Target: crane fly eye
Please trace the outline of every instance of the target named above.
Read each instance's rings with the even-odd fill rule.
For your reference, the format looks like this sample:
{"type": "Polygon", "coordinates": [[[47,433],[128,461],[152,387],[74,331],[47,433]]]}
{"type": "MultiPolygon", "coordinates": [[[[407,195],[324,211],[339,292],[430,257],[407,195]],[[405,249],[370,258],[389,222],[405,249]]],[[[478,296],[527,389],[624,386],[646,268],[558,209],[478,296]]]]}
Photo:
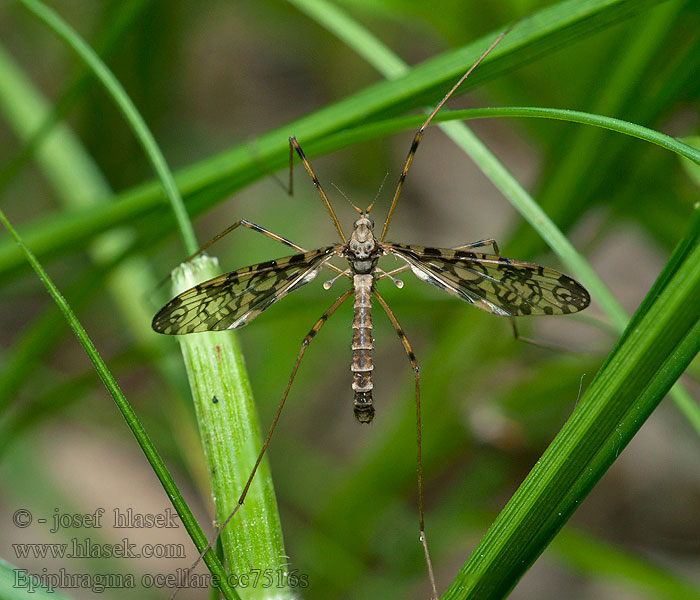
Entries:
{"type": "Polygon", "coordinates": [[[368,217],[368,219],[372,228],[374,228],[375,225],[374,220],[368,217]]]}

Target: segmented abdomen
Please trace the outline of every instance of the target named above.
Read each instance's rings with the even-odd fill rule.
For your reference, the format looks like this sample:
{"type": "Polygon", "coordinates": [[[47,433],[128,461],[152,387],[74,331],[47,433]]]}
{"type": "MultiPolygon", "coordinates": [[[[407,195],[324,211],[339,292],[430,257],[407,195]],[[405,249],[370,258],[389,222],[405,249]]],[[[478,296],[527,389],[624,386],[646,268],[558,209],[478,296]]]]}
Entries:
{"type": "Polygon", "coordinates": [[[354,301],[354,306],[352,350],[352,359],[351,370],[353,374],[352,388],[354,392],[354,413],[357,420],[362,423],[370,423],[374,416],[372,393],[373,386],[372,377],[373,366],[372,353],[373,347],[371,309],[371,294],[373,279],[372,274],[355,274],[353,278],[355,294],[354,301]]]}

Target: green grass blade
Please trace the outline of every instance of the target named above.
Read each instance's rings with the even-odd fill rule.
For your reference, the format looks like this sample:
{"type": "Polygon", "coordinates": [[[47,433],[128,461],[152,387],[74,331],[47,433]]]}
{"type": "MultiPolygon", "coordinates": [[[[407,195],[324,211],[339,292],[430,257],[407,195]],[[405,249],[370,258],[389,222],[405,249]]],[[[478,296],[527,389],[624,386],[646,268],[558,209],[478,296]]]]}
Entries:
{"type": "Polygon", "coordinates": [[[688,231],[630,323],[622,337],[565,425],[487,532],[442,598],[501,598],[508,592],[539,555],[645,421],[700,349],[700,244],[700,211],[696,210],[688,231]]]}
{"type": "MultiPolygon", "coordinates": [[[[645,72],[652,68],[654,58],[665,54],[668,33],[686,2],[675,0],[664,4],[636,25],[622,32],[620,48],[614,52],[600,74],[601,82],[611,82],[596,86],[591,92],[593,99],[585,104],[588,112],[606,115],[626,115],[628,119],[647,124],[633,109],[639,93],[639,82],[644,80],[645,72]]],[[[605,144],[605,132],[599,129],[583,128],[574,131],[559,143],[565,143],[566,152],[551,151],[551,164],[542,181],[541,189],[537,194],[539,203],[555,222],[565,229],[588,205],[590,195],[585,193],[606,177],[610,157],[614,155],[605,144]],[[562,202],[563,197],[570,201],[562,202]]],[[[532,232],[520,227],[516,233],[519,247],[530,253],[542,243],[533,239],[532,232]]],[[[643,92],[653,94],[650,89],[643,92]]]]}
{"type": "MultiPolygon", "coordinates": [[[[89,69],[85,66],[60,96],[51,112],[44,114],[43,110],[38,111],[38,115],[44,115],[43,120],[39,121],[36,113],[30,113],[23,124],[23,130],[29,122],[38,124],[22,132],[23,145],[16,155],[0,168],[0,195],[4,191],[25,164],[34,157],[38,149],[52,143],[47,141],[56,127],[63,127],[61,121],[85,90],[92,79],[89,69]]],[[[99,36],[96,45],[99,53],[105,56],[112,54],[136,20],[152,0],[128,0],[117,5],[108,16],[108,24],[99,36]]],[[[15,94],[13,84],[4,81],[0,87],[0,104],[6,102],[5,96],[12,98],[15,94]]],[[[10,75],[16,75],[12,78],[17,82],[16,73],[18,69],[14,68],[8,56],[3,52],[1,71],[3,80],[8,63],[11,69],[10,75]]],[[[79,192],[72,190],[70,194],[90,199],[89,190],[79,192]]],[[[29,106],[19,105],[14,109],[29,113],[29,106]]],[[[42,105],[47,103],[30,98],[30,102],[42,105]]],[[[18,91],[27,87],[26,83],[19,82],[21,87],[18,91]]],[[[41,152],[37,156],[41,160],[41,152]]],[[[10,116],[6,117],[13,122],[10,116]]]]}
{"type": "MultiPolygon", "coordinates": [[[[251,427],[257,427],[250,391],[244,371],[242,357],[230,334],[213,335],[182,339],[183,352],[190,376],[203,439],[208,459],[219,520],[223,521],[235,505],[259,450],[260,442],[251,427]],[[214,412],[208,409],[213,395],[205,392],[216,386],[216,394],[221,400],[214,412]],[[216,344],[207,345],[212,336],[218,339],[216,344]],[[212,370],[219,372],[220,377],[211,377],[212,370]],[[241,449],[248,450],[242,456],[241,449]],[[212,360],[203,361],[206,356],[212,360]]],[[[239,519],[223,532],[224,548],[230,566],[236,574],[248,573],[250,568],[263,570],[271,569],[276,579],[281,576],[287,577],[281,531],[269,470],[264,464],[249,493],[248,501],[239,514],[239,519]]],[[[261,585],[252,587],[246,597],[269,598],[269,590],[261,585]]],[[[108,248],[125,247],[111,236],[108,248]]],[[[150,289],[152,285],[137,285],[138,289],[150,289]]],[[[147,332],[150,319],[140,327],[147,332]]],[[[283,590],[275,588],[275,594],[284,595],[283,590]]],[[[48,111],[43,105],[40,114],[48,111]]],[[[284,587],[285,592],[290,592],[292,588],[284,587]]]]}
{"type": "MultiPolygon", "coordinates": [[[[224,331],[178,336],[192,392],[209,473],[218,522],[223,523],[235,508],[262,447],[257,414],[242,356],[233,331],[224,331]]],[[[294,588],[288,585],[288,560],[284,551],[281,528],[270,470],[265,458],[254,477],[243,505],[220,535],[228,569],[232,575],[248,575],[253,579],[255,571],[274,573],[275,582],[282,580],[285,586],[252,585],[240,592],[245,599],[293,598],[294,588]]],[[[218,261],[203,254],[189,263],[184,263],[173,271],[173,294],[178,294],[203,281],[219,274],[218,261]]]]}
{"type": "MultiPolygon", "coordinates": [[[[689,162],[689,161],[682,160],[682,165],[686,173],[695,184],[698,187],[700,187],[700,163],[696,161],[689,162]]],[[[700,151],[700,136],[689,136],[682,141],[694,149],[700,151]]]]}
{"type": "MultiPolygon", "coordinates": [[[[18,163],[35,153],[37,163],[51,185],[59,202],[68,209],[105,205],[113,199],[113,192],[91,157],[67,125],[56,120],[65,107],[61,103],[52,110],[48,101],[0,47],[0,107],[9,125],[20,139],[27,144],[18,157],[18,163]]],[[[137,232],[127,226],[98,235],[87,248],[87,253],[98,267],[82,276],[66,291],[74,306],[96,293],[98,282],[102,282],[110,293],[131,336],[139,345],[148,346],[166,342],[149,331],[153,307],[142,301],[141,295],[132,291],[156,289],[157,280],[148,261],[141,257],[132,256],[137,232]]],[[[8,359],[0,381],[0,407],[5,407],[16,398],[17,392],[34,372],[40,362],[63,338],[67,323],[55,309],[49,306],[46,312],[27,327],[8,349],[8,359]]],[[[196,480],[208,482],[206,475],[201,474],[203,464],[191,419],[183,418],[189,399],[171,383],[183,379],[173,372],[173,361],[158,360],[157,364],[168,401],[167,413],[174,434],[180,441],[181,454],[196,480]]],[[[146,4],[145,0],[136,0],[117,7],[117,22],[110,21],[102,36],[114,44],[136,14],[146,4]]],[[[86,77],[78,77],[78,83],[70,88],[64,98],[71,101],[86,77]]],[[[21,407],[22,411],[31,411],[31,405],[21,407]]]]}
{"type": "MultiPolygon", "coordinates": [[[[272,170],[284,167],[288,158],[287,138],[294,134],[306,145],[329,134],[384,115],[393,114],[435,102],[447,86],[462,74],[465,64],[471,64],[501,31],[497,31],[458,49],[443,54],[413,68],[409,74],[394,81],[378,83],[349,97],[262,135],[251,143],[237,146],[182,170],[174,177],[192,215],[199,214],[232,192],[264,176],[262,163],[272,170]]],[[[652,0],[570,0],[545,9],[518,23],[460,90],[461,94],[475,85],[533,60],[554,49],[631,17],[659,2],[652,0]]],[[[36,221],[22,230],[23,237],[39,256],[69,248],[105,229],[141,218],[161,208],[165,199],[160,185],[148,183],[119,195],[117,203],[99,211],[87,210],[68,215],[53,215],[36,221]]],[[[21,257],[13,245],[0,243],[0,275],[23,265],[21,257]]]]}
{"type": "Polygon", "coordinates": [[[8,563],[0,558],[0,593],[4,600],[26,600],[29,596],[38,600],[70,600],[72,597],[65,594],[55,588],[50,589],[44,585],[36,578],[26,571],[8,563]]]}
{"type": "Polygon", "coordinates": [[[567,528],[556,536],[551,545],[552,550],[565,562],[575,568],[577,572],[582,572],[596,579],[604,578],[608,581],[619,581],[638,594],[639,598],[674,600],[700,600],[700,591],[697,584],[684,577],[671,573],[667,569],[648,560],[635,557],[608,544],[600,542],[580,533],[571,531],[567,528]]]}
{"type": "Polygon", "coordinates": [[[20,0],[24,6],[41,20],[61,38],[88,65],[122,112],[137,137],[160,179],[177,220],[187,253],[192,255],[198,248],[198,244],[188,215],[178,189],[164,157],[148,127],[124,89],[104,63],[86,42],[51,9],[38,0],[20,0]]]}
{"type": "MultiPolygon", "coordinates": [[[[109,197],[112,193],[107,182],[97,166],[65,123],[55,124],[51,133],[45,137],[42,145],[37,149],[36,160],[47,180],[59,198],[71,203],[73,208],[85,207],[94,197],[109,197]]],[[[50,110],[48,102],[38,94],[35,88],[4,48],[0,46],[0,111],[19,139],[26,143],[41,124],[44,117],[50,110]]]]}
{"type": "Polygon", "coordinates": [[[700,151],[687,143],[647,127],[612,117],[572,110],[541,107],[496,107],[494,108],[472,109],[461,111],[447,111],[441,115],[436,115],[436,120],[459,118],[506,117],[545,118],[589,125],[637,138],[673,152],[696,163],[700,163],[700,151]]]}
{"type": "MultiPolygon", "coordinates": [[[[22,251],[35,272],[69,323],[74,332],[108,391],[114,400],[158,478],[198,550],[202,551],[207,545],[207,540],[158,453],[118,385],[91,340],[66,301],[34,255],[25,244],[5,216],[4,212],[0,210],[0,220],[22,251]]],[[[211,548],[204,556],[204,560],[212,575],[216,576],[219,589],[227,599],[239,597],[229,584],[224,569],[211,548]]]]}

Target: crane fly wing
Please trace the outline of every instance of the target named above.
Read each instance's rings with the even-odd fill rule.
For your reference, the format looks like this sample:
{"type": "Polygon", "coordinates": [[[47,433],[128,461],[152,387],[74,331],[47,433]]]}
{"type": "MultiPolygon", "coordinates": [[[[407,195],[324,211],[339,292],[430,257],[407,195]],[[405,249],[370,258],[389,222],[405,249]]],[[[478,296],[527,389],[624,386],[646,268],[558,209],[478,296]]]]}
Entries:
{"type": "Polygon", "coordinates": [[[167,334],[183,334],[208,331],[217,331],[242,327],[278,300],[314,279],[323,264],[337,253],[337,245],[324,248],[250,266],[210,279],[183,292],[166,304],[154,317],[151,327],[157,332],[167,334]]]}
{"type": "Polygon", "coordinates": [[[504,316],[569,314],[582,310],[588,306],[590,297],[586,289],[571,277],[555,270],[531,263],[498,256],[467,251],[396,244],[386,244],[386,249],[406,262],[417,277],[439,288],[488,312],[504,316]]]}

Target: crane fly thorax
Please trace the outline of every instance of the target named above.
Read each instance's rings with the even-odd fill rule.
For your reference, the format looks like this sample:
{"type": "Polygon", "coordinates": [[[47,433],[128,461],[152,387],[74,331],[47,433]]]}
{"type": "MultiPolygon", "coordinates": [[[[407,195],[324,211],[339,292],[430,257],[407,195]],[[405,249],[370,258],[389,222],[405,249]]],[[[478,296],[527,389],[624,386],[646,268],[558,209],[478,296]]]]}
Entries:
{"type": "Polygon", "coordinates": [[[351,236],[348,242],[344,253],[349,262],[354,273],[365,274],[370,273],[374,268],[378,259],[383,253],[373,232],[374,223],[370,218],[363,214],[354,224],[354,228],[351,236]]]}

